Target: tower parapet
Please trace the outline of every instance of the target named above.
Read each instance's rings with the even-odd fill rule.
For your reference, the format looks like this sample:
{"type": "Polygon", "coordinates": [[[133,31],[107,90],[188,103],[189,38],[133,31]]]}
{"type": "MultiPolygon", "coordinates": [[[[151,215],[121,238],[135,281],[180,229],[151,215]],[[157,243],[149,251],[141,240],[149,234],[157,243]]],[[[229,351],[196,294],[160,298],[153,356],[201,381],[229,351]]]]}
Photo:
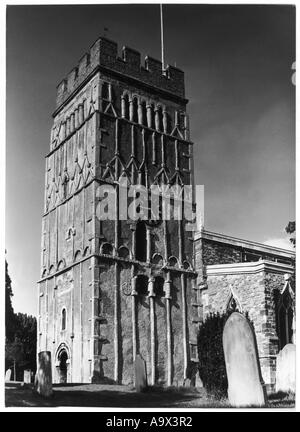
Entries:
{"type": "Polygon", "coordinates": [[[104,37],[100,37],[95,42],[90,49],[80,60],[77,66],[71,70],[69,74],[57,85],[56,110],[79,88],[84,81],[99,69],[109,69],[109,70],[136,80],[150,86],[169,93],[181,98],[185,98],[184,79],[184,72],[173,66],[167,65],[163,72],[161,61],[152,58],[146,55],[144,65],[141,64],[141,54],[137,51],[131,48],[124,46],[122,50],[122,57],[118,57],[118,44],[104,37]]]}

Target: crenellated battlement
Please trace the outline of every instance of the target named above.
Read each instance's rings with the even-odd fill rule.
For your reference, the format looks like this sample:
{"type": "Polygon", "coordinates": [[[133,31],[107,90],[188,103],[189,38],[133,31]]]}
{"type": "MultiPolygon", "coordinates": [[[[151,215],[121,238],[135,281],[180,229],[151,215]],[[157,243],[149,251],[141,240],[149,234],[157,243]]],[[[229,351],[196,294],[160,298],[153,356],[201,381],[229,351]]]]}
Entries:
{"type": "Polygon", "coordinates": [[[59,108],[62,103],[82,84],[85,79],[99,67],[105,68],[140,81],[146,84],[171,93],[182,98],[185,98],[184,83],[184,73],[178,68],[168,65],[163,72],[161,62],[148,56],[145,57],[144,65],[141,64],[141,54],[137,51],[131,48],[125,46],[122,50],[122,57],[118,57],[118,47],[117,43],[103,37],[99,37],[89,50],[79,61],[78,65],[70,71],[66,78],[58,84],[57,89],[56,108],[59,108]]]}

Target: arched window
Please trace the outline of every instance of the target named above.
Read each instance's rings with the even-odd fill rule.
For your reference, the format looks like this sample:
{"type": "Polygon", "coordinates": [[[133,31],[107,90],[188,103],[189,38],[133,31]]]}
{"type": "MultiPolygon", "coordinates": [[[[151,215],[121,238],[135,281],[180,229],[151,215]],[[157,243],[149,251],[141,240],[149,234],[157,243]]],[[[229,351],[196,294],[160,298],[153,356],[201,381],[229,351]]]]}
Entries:
{"type": "Polygon", "coordinates": [[[277,325],[279,341],[279,348],[282,349],[287,343],[292,343],[293,339],[293,320],[294,316],[293,309],[293,300],[288,289],[286,289],[279,297],[278,301],[277,314],[277,325]]]}
{"type": "Polygon", "coordinates": [[[66,310],[67,309],[63,308],[61,314],[61,329],[62,331],[66,329],[66,310]]]}
{"type": "Polygon", "coordinates": [[[122,112],[122,117],[126,119],[129,119],[129,99],[128,94],[126,94],[122,96],[122,108],[121,106],[122,112]]]}
{"type": "Polygon", "coordinates": [[[171,128],[170,127],[170,117],[166,110],[164,110],[163,113],[163,120],[162,118],[163,125],[163,129],[165,133],[168,133],[169,132],[171,128]]]}
{"type": "Polygon", "coordinates": [[[155,277],[154,286],[154,292],[156,296],[163,297],[165,295],[164,288],[164,278],[160,276],[156,276],[158,277],[155,277]]]}
{"type": "Polygon", "coordinates": [[[163,117],[162,108],[160,105],[156,108],[155,115],[155,126],[156,130],[161,131],[163,130],[163,117]]]}
{"type": "Polygon", "coordinates": [[[105,82],[103,82],[102,87],[102,99],[108,101],[109,101],[110,95],[109,87],[109,83],[105,82]]]}
{"type": "Polygon", "coordinates": [[[143,221],[139,221],[136,226],[136,231],[135,235],[136,241],[136,251],[135,255],[136,260],[144,262],[146,261],[147,253],[147,246],[146,231],[146,227],[144,222],[143,221]]]}
{"type": "Polygon", "coordinates": [[[139,124],[147,126],[147,116],[146,107],[146,103],[145,101],[141,101],[139,106],[138,113],[139,114],[138,117],[139,124]]]}
{"type": "Polygon", "coordinates": [[[138,121],[138,101],[136,97],[134,97],[131,102],[130,107],[130,120],[137,123],[138,121]]]}
{"type": "Polygon", "coordinates": [[[138,275],[136,281],[136,290],[139,296],[146,296],[148,293],[148,277],[143,275],[138,275]]]}
{"type": "Polygon", "coordinates": [[[153,129],[154,128],[153,123],[153,118],[154,108],[153,104],[148,104],[147,107],[147,125],[148,127],[153,129]]]}

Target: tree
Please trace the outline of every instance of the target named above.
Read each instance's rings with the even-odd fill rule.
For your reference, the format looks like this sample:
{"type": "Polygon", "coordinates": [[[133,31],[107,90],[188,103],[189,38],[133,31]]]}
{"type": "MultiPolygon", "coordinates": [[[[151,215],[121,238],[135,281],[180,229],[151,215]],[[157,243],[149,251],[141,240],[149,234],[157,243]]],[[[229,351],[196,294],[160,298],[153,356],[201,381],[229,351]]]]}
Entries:
{"type": "Polygon", "coordinates": [[[17,327],[16,332],[16,336],[22,345],[23,353],[19,366],[23,368],[34,370],[36,365],[36,349],[37,327],[37,322],[35,317],[21,313],[16,314],[17,327]]]}
{"type": "Polygon", "coordinates": [[[285,228],[286,233],[292,235],[289,239],[295,248],[296,240],[296,232],[295,221],[290,221],[286,227],[285,228]]]}
{"type": "Polygon", "coordinates": [[[17,380],[17,370],[19,366],[19,365],[22,361],[23,355],[23,346],[21,342],[19,341],[17,337],[14,338],[16,339],[12,342],[7,341],[5,347],[5,357],[6,369],[8,368],[12,368],[13,366],[13,381],[17,380]]]}
{"type": "Polygon", "coordinates": [[[36,351],[37,323],[35,317],[22,313],[15,314],[12,305],[11,299],[13,295],[11,279],[8,273],[8,265],[6,260],[5,263],[6,268],[5,291],[5,309],[5,328],[6,332],[5,343],[5,368],[13,368],[14,374],[13,373],[14,380],[18,379],[22,380],[23,376],[23,369],[28,368],[35,372],[36,366],[36,351]]]}
{"type": "Polygon", "coordinates": [[[227,391],[227,380],[225,360],[224,356],[222,339],[223,329],[229,314],[227,313],[221,314],[215,313],[208,316],[199,328],[198,339],[199,374],[208,393],[218,398],[225,396],[227,391]]]}
{"type": "Polygon", "coordinates": [[[13,295],[11,283],[11,279],[8,272],[8,265],[6,259],[5,261],[5,336],[7,341],[12,342],[14,341],[15,327],[16,326],[15,317],[14,311],[12,305],[12,300],[11,300],[13,295]]]}

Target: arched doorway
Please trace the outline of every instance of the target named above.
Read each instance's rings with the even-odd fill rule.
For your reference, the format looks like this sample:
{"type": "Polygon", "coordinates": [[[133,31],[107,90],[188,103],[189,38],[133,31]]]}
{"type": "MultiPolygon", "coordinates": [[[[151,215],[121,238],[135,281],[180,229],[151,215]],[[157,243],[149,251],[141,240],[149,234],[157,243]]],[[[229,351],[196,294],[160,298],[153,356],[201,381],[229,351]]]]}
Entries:
{"type": "Polygon", "coordinates": [[[56,382],[63,384],[67,383],[70,379],[70,358],[69,351],[68,347],[64,344],[62,344],[59,348],[57,352],[56,359],[56,367],[57,375],[56,382]]]}
{"type": "Polygon", "coordinates": [[[68,362],[68,356],[66,350],[62,350],[59,356],[59,371],[60,383],[67,383],[67,379],[68,365],[67,360],[68,362]]]}

